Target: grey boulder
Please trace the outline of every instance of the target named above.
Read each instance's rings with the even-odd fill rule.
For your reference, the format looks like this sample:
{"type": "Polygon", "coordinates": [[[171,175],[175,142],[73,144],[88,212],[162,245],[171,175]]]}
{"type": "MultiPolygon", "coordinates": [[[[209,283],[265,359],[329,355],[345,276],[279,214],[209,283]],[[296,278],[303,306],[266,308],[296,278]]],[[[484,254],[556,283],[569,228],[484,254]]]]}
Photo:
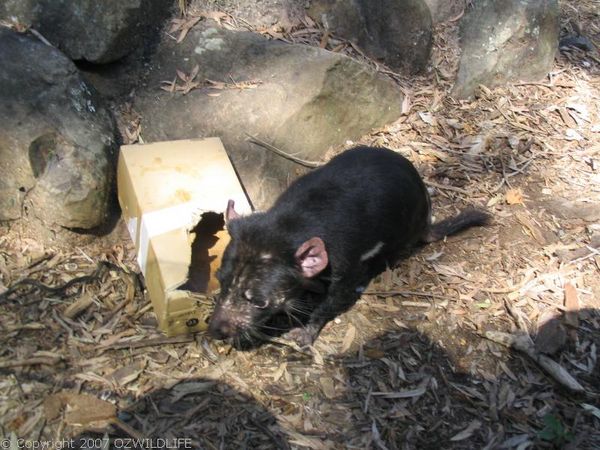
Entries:
{"type": "Polygon", "coordinates": [[[541,79],[550,71],[558,45],[559,27],[559,8],[557,0],[480,0],[465,15],[460,27],[461,57],[458,75],[452,93],[457,99],[471,96],[479,84],[492,87],[516,80],[532,81],[541,79]]]}
{"type": "Polygon", "coordinates": [[[69,57],[73,60],[84,60],[95,63],[105,63],[117,60],[131,52],[138,47],[146,44],[150,35],[162,25],[173,6],[173,0],[3,0],[0,4],[0,19],[34,28],[69,57]]]}
{"type": "Polygon", "coordinates": [[[114,121],[106,109],[102,106],[95,93],[82,79],[73,63],[55,48],[46,45],[35,38],[0,27],[0,99],[0,215],[0,220],[12,220],[26,217],[39,219],[48,228],[91,228],[101,225],[107,214],[114,175],[114,158],[116,145],[114,121]]]}
{"type": "Polygon", "coordinates": [[[147,89],[138,91],[134,107],[142,116],[142,137],[146,142],[214,136],[221,137],[252,202],[258,209],[268,207],[277,195],[302,171],[302,167],[246,141],[248,134],[257,136],[286,152],[308,160],[320,160],[329,147],[357,138],[373,129],[394,121],[401,115],[402,97],[398,88],[390,79],[345,56],[316,48],[270,40],[249,32],[237,32],[214,28],[207,25],[192,30],[180,45],[166,40],[159,49],[148,76],[147,89]],[[162,81],[175,79],[176,69],[189,75],[198,65],[197,87],[185,95],[178,91],[172,93],[159,90],[162,81]]]}
{"type": "Polygon", "coordinates": [[[412,74],[422,71],[428,63],[432,45],[432,20],[429,8],[423,0],[383,0],[379,1],[359,0],[313,0],[309,9],[309,14],[336,35],[353,42],[363,49],[368,56],[384,63],[392,69],[412,74]]]}

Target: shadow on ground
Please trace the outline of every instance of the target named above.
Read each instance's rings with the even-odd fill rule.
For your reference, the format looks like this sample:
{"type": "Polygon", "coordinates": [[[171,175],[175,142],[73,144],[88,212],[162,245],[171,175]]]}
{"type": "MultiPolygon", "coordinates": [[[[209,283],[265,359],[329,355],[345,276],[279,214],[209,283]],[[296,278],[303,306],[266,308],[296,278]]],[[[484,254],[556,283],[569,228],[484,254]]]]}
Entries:
{"type": "MultiPolygon", "coordinates": [[[[250,392],[256,388],[256,398],[241,393],[231,385],[212,379],[195,378],[149,393],[119,413],[119,417],[135,435],[118,428],[107,434],[88,433],[77,436],[81,448],[118,448],[123,439],[150,439],[146,445],[167,440],[180,443],[178,448],[367,448],[393,449],[544,448],[591,449],[600,445],[598,408],[593,413],[593,405],[599,405],[600,367],[588,350],[590,346],[600,347],[600,336],[593,334],[585,323],[600,320],[600,311],[583,309],[579,315],[582,325],[553,359],[575,375],[586,391],[574,394],[558,384],[522,353],[506,349],[473,333],[459,329],[444,342],[434,342],[411,327],[386,332],[339,356],[312,357],[269,345],[250,355],[259,362],[262,353],[278,353],[285,370],[275,377],[272,371],[263,374],[263,379],[272,377],[274,381],[246,387],[250,392]],[[444,348],[452,341],[462,341],[462,348],[450,355],[444,348]],[[110,436],[110,446],[90,447],[92,440],[110,436]],[[285,378],[302,383],[286,383],[285,378]]],[[[236,353],[223,356],[222,362],[236,359],[236,353]]]]}

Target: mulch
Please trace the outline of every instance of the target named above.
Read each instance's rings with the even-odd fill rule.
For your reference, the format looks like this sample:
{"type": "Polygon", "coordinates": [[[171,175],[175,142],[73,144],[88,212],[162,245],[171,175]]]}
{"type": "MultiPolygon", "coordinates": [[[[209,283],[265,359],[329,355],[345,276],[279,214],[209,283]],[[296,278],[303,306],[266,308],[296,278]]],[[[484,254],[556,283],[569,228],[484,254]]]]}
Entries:
{"type": "MultiPolygon", "coordinates": [[[[275,343],[244,352],[201,335],[166,338],[159,331],[135,261],[135,253],[121,223],[112,236],[69,248],[53,247],[21,234],[16,226],[8,226],[0,240],[0,441],[17,447],[18,438],[57,443],[72,437],[77,448],[116,448],[127,439],[139,439],[148,448],[170,442],[176,448],[377,448],[381,449],[448,448],[457,449],[600,448],[600,192],[600,64],[598,51],[562,48],[547,79],[491,89],[481,85],[473,100],[454,100],[448,96],[459,59],[456,21],[436,25],[431,71],[420,77],[407,78],[369,60],[352,44],[327,33],[308,18],[287,28],[255,30],[272,38],[321,47],[363,60],[396,81],[405,96],[402,118],[354,143],[389,147],[408,157],[419,168],[432,193],[435,218],[446,217],[469,205],[488,208],[495,222],[431,245],[374,280],[354,309],[328,324],[313,347],[307,352],[275,343]]],[[[595,1],[585,0],[574,6],[562,2],[562,29],[569,30],[575,22],[598,47],[600,36],[595,1]]],[[[192,8],[167,31],[177,40],[204,15],[232,28],[252,28],[227,12],[200,12],[192,8]]],[[[253,88],[228,81],[197,80],[182,72],[174,84],[166,87],[185,95],[185,90],[208,85],[216,89],[253,88]]],[[[118,113],[126,142],[137,141],[141,118],[125,106],[118,113]]]]}

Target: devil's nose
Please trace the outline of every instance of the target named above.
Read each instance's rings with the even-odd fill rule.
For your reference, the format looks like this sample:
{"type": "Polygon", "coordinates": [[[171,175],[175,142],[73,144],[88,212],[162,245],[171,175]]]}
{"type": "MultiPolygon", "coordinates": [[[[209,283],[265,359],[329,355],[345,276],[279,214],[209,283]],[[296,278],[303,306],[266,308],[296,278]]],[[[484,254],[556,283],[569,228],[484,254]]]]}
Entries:
{"type": "Polygon", "coordinates": [[[212,337],[216,339],[225,339],[232,336],[235,332],[235,327],[232,323],[225,319],[215,319],[210,322],[209,327],[209,332],[212,337]]]}

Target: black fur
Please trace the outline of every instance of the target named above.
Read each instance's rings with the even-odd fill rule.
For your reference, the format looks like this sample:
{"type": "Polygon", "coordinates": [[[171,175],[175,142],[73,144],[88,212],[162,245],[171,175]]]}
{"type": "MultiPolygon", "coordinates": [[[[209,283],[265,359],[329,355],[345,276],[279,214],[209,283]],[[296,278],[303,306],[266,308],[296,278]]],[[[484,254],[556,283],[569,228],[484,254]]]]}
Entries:
{"type": "Polygon", "coordinates": [[[291,335],[303,344],[312,343],[326,323],[352,306],[372,277],[409,255],[417,245],[435,240],[473,225],[483,224],[489,216],[481,211],[467,212],[432,227],[430,221],[430,200],[425,186],[416,170],[408,160],[391,150],[358,146],[334,158],[327,164],[296,180],[278,199],[269,211],[230,220],[228,227],[232,240],[225,251],[218,275],[222,289],[208,330],[217,338],[233,337],[251,339],[295,327],[291,335]],[[321,238],[329,260],[327,266],[315,276],[304,276],[297,252],[302,244],[315,237],[321,238]]]}
{"type": "Polygon", "coordinates": [[[442,239],[447,236],[454,234],[466,228],[473,226],[479,226],[486,225],[489,221],[490,217],[486,212],[471,208],[461,212],[456,216],[445,219],[430,226],[430,230],[423,242],[430,243],[442,239]]]}

